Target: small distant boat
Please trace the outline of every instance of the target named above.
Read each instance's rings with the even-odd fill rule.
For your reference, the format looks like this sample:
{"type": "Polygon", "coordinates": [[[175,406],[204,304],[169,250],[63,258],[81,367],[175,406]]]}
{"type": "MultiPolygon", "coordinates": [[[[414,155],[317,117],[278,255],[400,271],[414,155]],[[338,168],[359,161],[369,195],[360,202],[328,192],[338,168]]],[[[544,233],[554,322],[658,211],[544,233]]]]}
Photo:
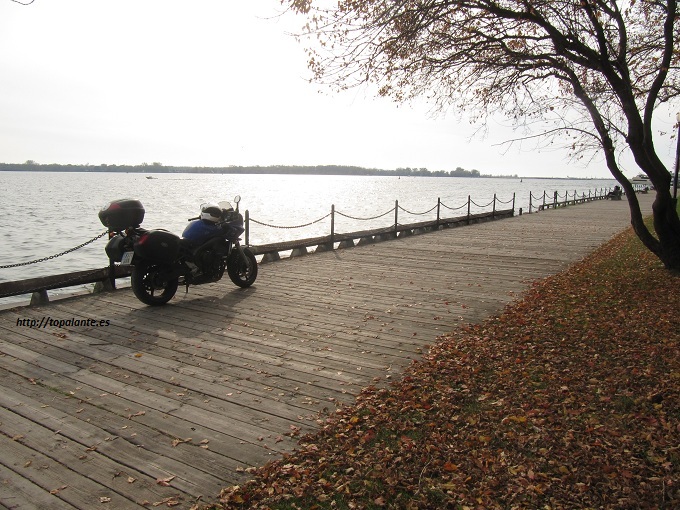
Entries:
{"type": "Polygon", "coordinates": [[[642,173],[641,173],[630,179],[630,183],[637,184],[650,184],[651,182],[649,178],[646,174],[642,173]]]}
{"type": "Polygon", "coordinates": [[[146,176],[147,179],[153,179],[156,177],[150,176],[146,176]]]}

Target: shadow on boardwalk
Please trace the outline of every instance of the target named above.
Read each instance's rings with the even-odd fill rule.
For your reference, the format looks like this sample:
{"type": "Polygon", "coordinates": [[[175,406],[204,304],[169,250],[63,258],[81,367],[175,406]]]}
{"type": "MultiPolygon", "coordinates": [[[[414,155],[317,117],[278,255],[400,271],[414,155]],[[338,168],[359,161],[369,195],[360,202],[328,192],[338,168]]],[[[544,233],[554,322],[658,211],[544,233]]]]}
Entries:
{"type": "MultiPolygon", "coordinates": [[[[587,254],[630,224],[627,202],[600,201],[557,210],[263,265],[255,287],[239,290],[226,281],[181,293],[166,307],[152,309],[139,303],[129,290],[64,300],[39,308],[19,308],[0,312],[0,438],[3,455],[0,461],[0,505],[9,508],[91,508],[106,502],[109,508],[133,508],[163,503],[189,509],[196,501],[209,502],[218,496],[221,488],[247,479],[247,470],[295,447],[297,435],[314,429],[324,414],[353,399],[362,387],[399,377],[401,369],[444,333],[465,322],[475,322],[495,313],[524,290],[531,281],[555,273],[587,254]],[[25,325],[26,321],[89,319],[106,321],[103,325],[31,328],[25,325]]],[[[643,209],[650,212],[652,196],[642,196],[643,209]]]]}

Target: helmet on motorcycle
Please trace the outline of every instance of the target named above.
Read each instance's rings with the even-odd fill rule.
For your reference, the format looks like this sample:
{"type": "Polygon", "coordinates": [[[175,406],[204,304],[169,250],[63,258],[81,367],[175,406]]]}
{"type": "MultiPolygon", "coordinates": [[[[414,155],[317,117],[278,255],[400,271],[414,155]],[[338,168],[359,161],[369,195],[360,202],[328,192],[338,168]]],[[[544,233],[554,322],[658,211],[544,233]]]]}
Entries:
{"type": "Polygon", "coordinates": [[[222,218],[222,211],[220,207],[214,204],[204,204],[201,208],[200,219],[208,221],[214,223],[218,223],[222,218]]]}

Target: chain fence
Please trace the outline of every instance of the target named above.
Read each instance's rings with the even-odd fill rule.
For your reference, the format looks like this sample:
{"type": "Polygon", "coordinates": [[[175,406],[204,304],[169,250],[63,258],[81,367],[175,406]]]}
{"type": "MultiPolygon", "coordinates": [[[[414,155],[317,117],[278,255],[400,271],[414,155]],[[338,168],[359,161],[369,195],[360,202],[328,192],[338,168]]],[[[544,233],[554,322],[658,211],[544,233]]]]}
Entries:
{"type": "MultiPolygon", "coordinates": [[[[317,219],[301,225],[289,226],[273,225],[251,218],[248,211],[246,211],[246,245],[250,244],[250,223],[270,228],[281,229],[297,229],[312,226],[330,218],[330,235],[331,239],[337,233],[335,229],[335,218],[340,217],[355,221],[374,221],[394,213],[394,224],[388,227],[383,227],[386,232],[406,225],[398,223],[398,216],[399,210],[411,216],[422,216],[436,213],[436,220],[440,221],[442,210],[454,211],[467,210],[465,214],[469,218],[472,214],[473,207],[482,212],[490,207],[495,214],[497,205],[510,205],[514,215],[516,207],[516,193],[507,199],[499,199],[495,193],[491,202],[482,204],[475,201],[469,195],[466,202],[456,207],[448,205],[442,202],[441,198],[437,198],[437,203],[429,209],[422,212],[415,212],[400,206],[397,199],[394,207],[382,213],[371,216],[358,216],[335,210],[335,205],[331,205],[331,212],[317,219]]],[[[572,194],[566,190],[563,195],[556,191],[552,194],[552,199],[555,206],[562,203],[566,204],[573,202],[602,198],[609,190],[602,189],[599,193],[595,189],[594,194],[590,191],[579,196],[577,190],[572,194]]],[[[541,209],[547,206],[548,193],[544,191],[542,195],[535,195],[529,191],[529,207],[527,212],[531,213],[535,209],[541,209]],[[541,207],[534,207],[534,200],[542,201],[541,207]]],[[[520,206],[520,215],[523,212],[520,206]]]]}
{"type": "Polygon", "coordinates": [[[420,213],[412,212],[400,206],[399,205],[399,209],[409,214],[416,216],[428,214],[432,212],[437,209],[439,204],[426,211],[420,213]]]}
{"type": "Polygon", "coordinates": [[[332,213],[330,213],[318,219],[308,223],[299,225],[291,226],[285,226],[273,225],[269,224],[250,218],[249,217],[249,221],[259,225],[271,228],[282,229],[295,229],[307,227],[318,223],[322,221],[331,216],[332,213]]]}
{"type": "Polygon", "coordinates": [[[246,245],[250,245],[250,223],[270,228],[281,229],[297,229],[311,226],[317,224],[330,217],[331,221],[330,232],[330,237],[332,240],[337,233],[335,230],[335,220],[336,216],[348,219],[354,221],[374,221],[394,213],[394,221],[392,225],[370,230],[374,233],[395,231],[400,227],[408,226],[399,222],[399,210],[411,216],[422,216],[435,213],[437,223],[441,218],[442,208],[452,211],[467,209],[466,216],[470,218],[472,205],[476,207],[480,210],[493,206],[494,213],[496,203],[507,204],[513,203],[513,214],[514,212],[515,193],[508,201],[500,201],[495,194],[492,201],[487,204],[476,204],[469,195],[466,202],[457,207],[452,207],[444,204],[439,197],[436,204],[429,209],[421,212],[415,212],[400,206],[398,200],[395,200],[395,206],[385,212],[371,216],[362,217],[335,210],[334,203],[331,207],[331,212],[317,219],[301,225],[289,226],[274,225],[266,223],[250,217],[249,211],[246,211],[245,218],[246,223],[245,228],[246,245]]]}
{"type": "MultiPolygon", "coordinates": [[[[373,234],[383,232],[396,232],[398,228],[409,227],[400,223],[398,215],[399,211],[412,216],[423,216],[436,213],[436,226],[441,219],[442,209],[453,211],[467,210],[464,215],[456,219],[470,219],[472,207],[483,210],[492,206],[495,215],[497,204],[506,205],[512,204],[511,211],[515,215],[516,193],[508,200],[501,200],[495,195],[489,203],[479,204],[469,196],[466,202],[456,207],[445,204],[439,197],[436,204],[431,208],[421,212],[415,212],[400,206],[397,199],[394,207],[382,213],[365,217],[357,216],[335,210],[335,205],[331,206],[331,212],[315,220],[300,225],[276,225],[250,218],[249,212],[245,211],[245,244],[250,246],[250,224],[252,223],[266,228],[292,230],[310,227],[330,218],[331,222],[330,237],[335,236],[335,217],[339,216],[353,221],[373,221],[384,217],[390,214],[394,214],[394,223],[389,226],[372,229],[373,234]]],[[[572,195],[567,191],[562,194],[556,191],[551,195],[544,191],[542,195],[536,195],[530,192],[528,212],[531,213],[534,208],[538,210],[548,207],[555,207],[559,205],[605,198],[610,190],[601,189],[599,194],[597,190],[579,195],[576,190],[572,195]]],[[[41,263],[69,254],[89,245],[107,235],[108,230],[74,247],[56,254],[28,261],[0,265],[0,269],[9,269],[41,263]]],[[[81,272],[77,277],[59,282],[61,286],[68,286],[70,282],[74,281],[83,277],[85,273],[81,272]]],[[[45,289],[38,287],[26,292],[37,292],[45,289]]],[[[92,276],[97,274],[101,269],[91,271],[92,276]]],[[[522,214],[521,206],[518,214],[522,214]]]]}
{"type": "Polygon", "coordinates": [[[350,219],[357,221],[369,221],[381,218],[395,211],[395,207],[383,213],[375,216],[369,217],[358,217],[352,216],[335,210],[335,214],[350,219]]]}
{"type": "Polygon", "coordinates": [[[89,240],[79,245],[59,253],[30,261],[5,265],[0,265],[0,269],[7,269],[25,266],[39,263],[54,259],[71,253],[76,251],[92,243],[108,234],[108,229],[100,234],[89,240]]]}

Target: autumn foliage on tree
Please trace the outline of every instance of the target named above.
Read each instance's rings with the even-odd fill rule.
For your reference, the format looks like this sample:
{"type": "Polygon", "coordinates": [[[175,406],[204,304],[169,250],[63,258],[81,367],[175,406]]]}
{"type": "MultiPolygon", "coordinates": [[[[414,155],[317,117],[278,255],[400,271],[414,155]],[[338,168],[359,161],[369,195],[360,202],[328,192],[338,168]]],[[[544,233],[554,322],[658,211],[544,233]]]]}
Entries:
{"type": "Polygon", "coordinates": [[[380,94],[401,102],[423,96],[443,110],[456,107],[483,123],[492,113],[507,116],[522,132],[520,139],[564,144],[574,158],[603,155],[606,165],[627,194],[633,227],[641,241],[670,269],[680,270],[680,224],[670,188],[671,174],[655,151],[653,122],[655,111],[662,104],[676,105],[680,88],[679,62],[680,58],[678,8],[676,0],[340,0],[336,3],[319,0],[282,0],[290,9],[306,16],[305,34],[317,40],[309,41],[309,64],[316,80],[342,89],[369,83],[380,94]],[[630,158],[650,179],[656,191],[654,207],[654,234],[645,226],[634,189],[621,170],[622,158],[630,158]]]}

